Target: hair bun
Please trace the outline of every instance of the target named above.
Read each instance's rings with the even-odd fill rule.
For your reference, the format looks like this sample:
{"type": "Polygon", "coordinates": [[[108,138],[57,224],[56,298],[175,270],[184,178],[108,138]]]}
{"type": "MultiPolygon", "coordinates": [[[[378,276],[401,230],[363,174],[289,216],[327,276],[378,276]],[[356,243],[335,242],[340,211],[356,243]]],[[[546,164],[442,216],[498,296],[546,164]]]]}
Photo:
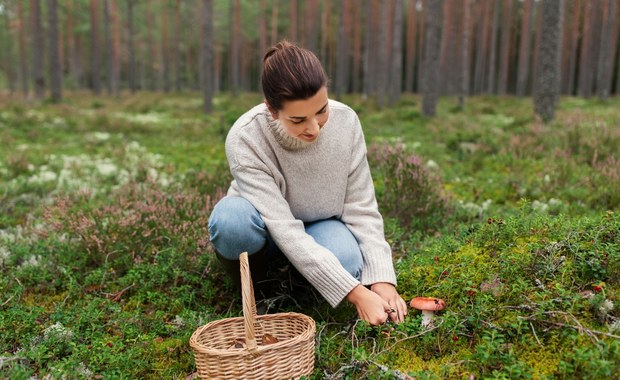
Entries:
{"type": "Polygon", "coordinates": [[[287,41],[285,40],[279,42],[275,45],[268,49],[268,50],[264,56],[263,61],[264,62],[273,55],[278,52],[292,47],[293,45],[287,41]]]}

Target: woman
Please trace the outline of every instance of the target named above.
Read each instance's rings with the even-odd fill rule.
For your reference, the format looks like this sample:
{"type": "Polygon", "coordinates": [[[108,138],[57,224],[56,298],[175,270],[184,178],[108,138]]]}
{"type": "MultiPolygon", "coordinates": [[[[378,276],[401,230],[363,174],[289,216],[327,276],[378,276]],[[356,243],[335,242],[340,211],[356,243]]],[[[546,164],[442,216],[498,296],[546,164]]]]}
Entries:
{"type": "Polygon", "coordinates": [[[211,241],[219,257],[231,275],[238,277],[238,259],[241,252],[248,251],[252,276],[264,276],[269,258],[281,251],[292,264],[334,308],[345,298],[355,306],[360,318],[374,325],[385,323],[388,318],[397,323],[403,320],[408,308],[395,288],[396,280],[390,247],[384,237],[382,218],[378,211],[372,179],[366,157],[366,147],[360,122],[355,112],[344,104],[328,99],[327,77],[319,60],[313,53],[284,41],[274,46],[265,55],[261,81],[265,101],[239,117],[229,132],[226,142],[226,153],[233,180],[227,195],[215,206],[209,222],[211,241]]]}

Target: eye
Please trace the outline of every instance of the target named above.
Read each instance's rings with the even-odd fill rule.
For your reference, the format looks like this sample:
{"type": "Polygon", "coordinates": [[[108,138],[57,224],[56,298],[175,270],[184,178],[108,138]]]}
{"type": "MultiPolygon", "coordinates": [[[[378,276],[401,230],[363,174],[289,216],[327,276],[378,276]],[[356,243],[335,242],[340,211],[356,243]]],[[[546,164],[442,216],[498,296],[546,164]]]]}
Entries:
{"type": "Polygon", "coordinates": [[[326,106],[322,108],[317,114],[323,114],[327,112],[327,106],[326,106]]]}
{"type": "Polygon", "coordinates": [[[298,121],[293,121],[291,122],[295,125],[298,125],[304,122],[306,120],[300,120],[298,121]]]}

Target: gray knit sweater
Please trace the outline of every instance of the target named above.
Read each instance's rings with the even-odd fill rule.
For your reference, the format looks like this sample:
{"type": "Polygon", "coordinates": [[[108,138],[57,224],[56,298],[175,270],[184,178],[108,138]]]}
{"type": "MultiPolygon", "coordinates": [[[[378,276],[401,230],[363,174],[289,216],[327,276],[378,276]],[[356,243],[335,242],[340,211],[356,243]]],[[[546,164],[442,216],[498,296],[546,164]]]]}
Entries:
{"type": "Polygon", "coordinates": [[[361,283],[365,285],[381,282],[396,284],[396,280],[390,248],[384,237],[383,222],[376,203],[373,184],[366,156],[366,147],[362,129],[356,113],[344,104],[329,100],[329,118],[316,140],[310,143],[288,136],[283,129],[279,121],[273,119],[264,104],[256,106],[239,118],[229,132],[226,142],[226,155],[234,179],[227,194],[241,196],[250,201],[260,213],[273,240],[296,268],[321,294],[333,307],[337,306],[359,282],[345,270],[334,255],[318,244],[305,232],[303,223],[335,217],[346,225],[358,241],[363,257],[361,283]]]}

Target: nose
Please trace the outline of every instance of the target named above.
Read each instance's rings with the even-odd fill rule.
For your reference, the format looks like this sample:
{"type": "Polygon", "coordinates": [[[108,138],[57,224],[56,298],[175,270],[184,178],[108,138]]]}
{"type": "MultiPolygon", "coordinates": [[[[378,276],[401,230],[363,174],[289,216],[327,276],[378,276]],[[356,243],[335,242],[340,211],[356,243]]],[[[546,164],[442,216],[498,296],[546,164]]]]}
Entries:
{"type": "Polygon", "coordinates": [[[317,118],[312,118],[310,124],[307,129],[308,133],[315,134],[319,132],[320,128],[319,121],[318,122],[317,118]]]}

